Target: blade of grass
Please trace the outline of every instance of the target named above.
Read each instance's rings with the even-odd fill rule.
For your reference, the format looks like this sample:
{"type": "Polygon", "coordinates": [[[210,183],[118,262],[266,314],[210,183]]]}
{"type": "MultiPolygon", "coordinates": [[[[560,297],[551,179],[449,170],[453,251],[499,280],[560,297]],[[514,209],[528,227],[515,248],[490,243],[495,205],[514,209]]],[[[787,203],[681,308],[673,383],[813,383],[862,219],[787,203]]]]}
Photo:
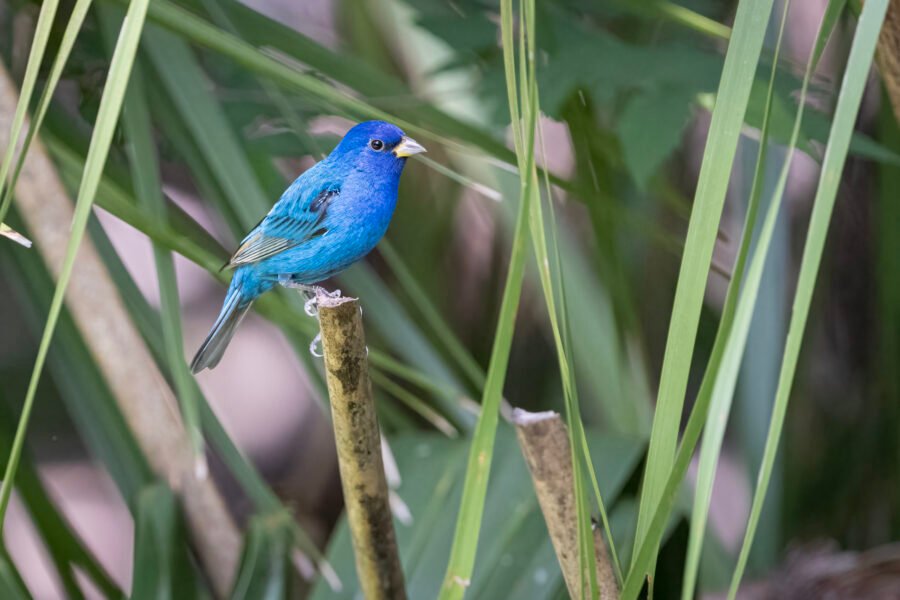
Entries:
{"type": "MultiPolygon", "coordinates": [[[[556,278],[551,272],[547,240],[536,169],[526,175],[532,179],[532,188],[536,197],[531,200],[531,235],[540,281],[544,295],[558,359],[565,403],[574,479],[574,494],[578,519],[579,568],[582,576],[588,572],[587,586],[581,584],[582,594],[586,588],[591,598],[597,594],[598,586],[595,566],[597,559],[593,537],[593,528],[584,480],[585,466],[590,474],[593,488],[611,553],[616,579],[621,585],[622,575],[617,552],[610,530],[605,506],[600,492],[585,435],[574,374],[574,366],[569,358],[572,352],[570,341],[563,270],[556,235],[556,224],[549,178],[544,176],[545,191],[550,213],[550,230],[553,243],[553,262],[556,278]],[[556,299],[557,292],[560,298],[559,308],[556,299]]],[[[523,98],[528,98],[526,108],[538,115],[539,107],[534,61],[528,61],[528,75],[529,89],[522,92],[523,98]]],[[[533,3],[528,2],[525,9],[527,26],[522,30],[528,32],[528,56],[534,56],[535,31],[533,3]]],[[[543,148],[542,129],[538,126],[538,138],[543,148]]]]}
{"type": "MultiPolygon", "coordinates": [[[[205,477],[207,470],[203,434],[201,429],[196,388],[191,382],[191,377],[184,354],[179,297],[173,258],[170,252],[159,244],[154,243],[153,250],[160,296],[160,307],[165,354],[184,422],[195,456],[195,469],[199,477],[205,477]]],[[[166,212],[152,130],[144,94],[144,85],[139,64],[135,64],[125,101],[123,120],[124,129],[129,143],[127,147],[132,171],[135,193],[142,205],[161,223],[165,224],[166,212]]]]}
{"type": "Polygon", "coordinates": [[[230,596],[231,600],[252,600],[258,598],[290,598],[290,571],[287,560],[289,535],[283,518],[268,518],[254,517],[250,523],[246,537],[239,570],[230,596]]]}
{"type": "MultiPolygon", "coordinates": [[[[611,530],[604,500],[601,494],[580,411],[578,388],[575,384],[575,364],[567,358],[574,355],[571,332],[564,271],[557,235],[557,224],[549,179],[545,174],[544,183],[550,217],[550,230],[556,279],[556,288],[560,297],[559,324],[553,324],[556,312],[553,283],[549,269],[550,263],[544,231],[543,219],[540,209],[536,210],[533,219],[539,226],[532,226],[536,258],[548,307],[563,380],[570,443],[573,453],[572,461],[578,477],[582,477],[580,465],[583,459],[590,478],[602,525],[613,562],[613,568],[619,587],[623,582],[623,574],[611,530]],[[576,453],[575,448],[580,448],[581,456],[576,453]]],[[[539,126],[538,135],[543,155],[547,156],[542,130],[539,126]]],[[[587,546],[589,553],[594,554],[594,543],[583,541],[587,546]]],[[[591,536],[593,536],[589,513],[585,518],[591,536]]]]}
{"type": "Polygon", "coordinates": [[[664,0],[654,3],[654,7],[662,17],[696,31],[712,37],[728,40],[732,34],[732,29],[699,13],[675,3],[664,0]]]}
{"type": "Polygon", "coordinates": [[[136,499],[134,546],[134,569],[131,593],[129,597],[133,600],[148,600],[199,595],[198,585],[192,576],[184,531],[179,520],[178,506],[174,494],[165,484],[155,483],[141,490],[136,499]],[[190,595],[189,590],[195,591],[190,595]]]}
{"type": "MultiPolygon", "coordinates": [[[[22,128],[25,123],[26,117],[52,28],[58,5],[60,0],[48,0],[43,2],[38,18],[25,72],[19,95],[20,99],[15,111],[11,125],[9,141],[0,166],[0,193],[6,188],[10,167],[18,146],[22,128]]],[[[0,224],[4,221],[11,203],[11,194],[0,194],[3,199],[0,203],[0,224]]]]}
{"type": "Polygon", "coordinates": [[[509,359],[517,311],[524,277],[526,250],[533,179],[528,174],[534,169],[534,143],[536,111],[530,110],[524,132],[519,118],[513,42],[513,25],[512,0],[501,0],[501,32],[506,80],[512,118],[512,127],[516,144],[522,187],[510,259],[488,371],[482,399],[482,409],[477,422],[470,449],[461,502],[449,561],[440,594],[441,600],[461,599],[470,581],[476,553],[488,482],[504,382],[509,359]]]}
{"type": "Polygon", "coordinates": [[[742,576],[766,495],[778,447],[803,336],[830,220],[862,97],[867,81],[876,45],[888,5],[888,0],[869,0],[864,4],[856,30],[839,95],[828,144],[822,166],[800,269],[772,417],[752,503],[747,529],[729,591],[729,597],[734,599],[742,576]]]}
{"type": "Polygon", "coordinates": [[[485,375],[484,371],[457,337],[407,266],[403,259],[388,240],[384,239],[379,245],[379,251],[400,285],[445,348],[448,354],[452,356],[475,389],[482,389],[485,382],[485,375]]]}
{"type": "MultiPolygon", "coordinates": [[[[39,132],[43,123],[58,83],[84,21],[87,12],[93,0],[77,0],[70,13],[56,56],[40,99],[23,142],[10,178],[8,186],[4,189],[3,184],[6,180],[5,175],[0,178],[0,221],[12,200],[12,196],[16,183],[24,165],[25,158],[32,141],[39,132]]],[[[46,2],[42,9],[47,7],[46,2]]]]}
{"type": "MultiPolygon", "coordinates": [[[[225,0],[218,3],[230,16],[242,39],[258,46],[273,48],[279,54],[289,57],[297,57],[312,69],[351,88],[368,97],[373,110],[383,109],[389,112],[396,107],[395,97],[413,95],[408,86],[393,75],[374,68],[368,63],[343,53],[336,53],[282,24],[235,0],[225,0]]],[[[402,113],[412,120],[435,129],[434,137],[451,136],[481,148],[509,163],[515,160],[514,154],[507,149],[504,144],[477,127],[462,121],[426,103],[417,103],[410,105],[404,104],[402,113]]],[[[173,5],[167,2],[158,12],[151,10],[150,18],[167,27],[172,23],[168,9],[173,5]]],[[[184,4],[192,8],[200,6],[200,0],[185,0],[184,4]]],[[[213,48],[226,54],[232,50],[224,48],[213,48]]],[[[376,114],[371,112],[370,117],[376,118],[376,114]]]]}
{"type": "Polygon", "coordinates": [[[0,532],[8,504],[41,373],[59,316],[66,288],[70,279],[78,248],[82,239],[118,118],[147,10],[149,0],[135,0],[130,6],[122,26],[110,67],[86,164],[76,204],[74,220],[66,254],[48,316],[14,440],[0,490],[0,532]]]}
{"type": "MultiPolygon", "coordinates": [[[[623,598],[635,598],[643,585],[643,572],[654,559],[656,547],[662,537],[678,491],[685,475],[706,420],[715,379],[733,323],[742,280],[759,203],[762,188],[760,180],[752,191],[733,277],[729,285],[721,319],[711,355],[697,399],[684,432],[675,460],[673,470],[669,477],[653,516],[643,545],[635,548],[635,558],[623,592],[623,598]]],[[[835,27],[845,2],[844,0],[831,0],[822,23],[817,40],[815,60],[820,58],[821,52],[835,27]]],[[[764,163],[767,144],[761,144],[758,163],[764,163]]]]}
{"type": "Polygon", "coordinates": [[[639,549],[647,535],[650,522],[672,468],[679,427],[706,283],[733,160],[773,1],[765,0],[754,2],[743,0],[738,6],[732,35],[730,39],[706,145],[677,284],[660,380],[656,411],[654,415],[637,524],[635,550],[639,549]]]}
{"type": "MultiPolygon", "coordinates": [[[[799,134],[808,83],[811,71],[807,69],[802,88],[794,127],[776,187],[771,198],[765,219],[738,302],[734,318],[715,377],[700,457],[682,589],[682,600],[690,600],[694,595],[712,491],[721,446],[753,313],[755,306],[766,258],[799,134]]],[[[765,174],[766,150],[769,136],[770,114],[775,87],[776,67],[781,47],[791,1],[785,0],[781,15],[763,118],[759,151],[756,164],[751,195],[757,208],[765,174]]],[[[747,225],[754,228],[756,219],[755,210],[753,216],[748,213],[747,225]]]]}
{"type": "Polygon", "coordinates": [[[206,78],[193,52],[183,40],[167,31],[152,25],[144,34],[145,43],[142,49],[147,55],[157,74],[210,168],[240,221],[234,228],[239,236],[254,225],[269,209],[275,200],[269,199],[260,184],[239,141],[219,104],[207,86],[197,84],[206,78]]]}

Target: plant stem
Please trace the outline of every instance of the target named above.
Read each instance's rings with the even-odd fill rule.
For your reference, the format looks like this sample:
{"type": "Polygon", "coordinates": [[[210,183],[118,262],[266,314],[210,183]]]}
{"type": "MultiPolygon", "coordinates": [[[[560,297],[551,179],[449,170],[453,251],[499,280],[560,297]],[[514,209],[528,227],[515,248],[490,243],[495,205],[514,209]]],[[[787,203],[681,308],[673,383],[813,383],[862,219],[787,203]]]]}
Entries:
{"type": "Polygon", "coordinates": [[[357,572],[363,596],[369,600],[406,600],[404,581],[390,509],[388,491],[381,451],[380,434],[368,372],[367,353],[359,303],[355,298],[333,298],[320,291],[317,298],[327,383],[346,510],[355,555],[357,572]]]}
{"type": "MultiPolygon", "coordinates": [[[[566,427],[558,413],[551,411],[539,413],[532,413],[516,408],[513,417],[519,444],[531,474],[535,490],[571,598],[583,597],[579,562],[578,533],[579,526],[574,493],[575,483],[569,438],[566,427]]],[[[595,528],[593,537],[596,556],[596,574],[601,598],[605,600],[616,600],[620,597],[616,578],[600,530],[595,528]]]]}

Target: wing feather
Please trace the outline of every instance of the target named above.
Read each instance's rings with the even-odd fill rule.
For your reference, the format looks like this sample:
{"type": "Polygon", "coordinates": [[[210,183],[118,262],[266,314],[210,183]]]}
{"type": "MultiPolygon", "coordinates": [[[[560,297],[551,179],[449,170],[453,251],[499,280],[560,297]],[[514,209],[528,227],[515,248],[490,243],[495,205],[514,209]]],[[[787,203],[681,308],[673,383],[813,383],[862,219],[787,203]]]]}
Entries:
{"type": "Polygon", "coordinates": [[[326,229],[322,225],[328,204],[340,191],[335,189],[326,189],[316,195],[303,211],[296,215],[285,214],[277,211],[278,204],[243,241],[226,266],[230,268],[261,261],[304,243],[325,233],[326,229]]]}

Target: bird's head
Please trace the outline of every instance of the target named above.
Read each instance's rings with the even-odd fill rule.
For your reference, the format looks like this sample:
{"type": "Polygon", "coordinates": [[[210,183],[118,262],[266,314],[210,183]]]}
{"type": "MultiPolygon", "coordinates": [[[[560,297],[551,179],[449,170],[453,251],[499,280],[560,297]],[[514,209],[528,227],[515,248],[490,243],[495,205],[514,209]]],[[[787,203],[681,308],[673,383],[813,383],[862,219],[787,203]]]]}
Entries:
{"type": "Polygon", "coordinates": [[[368,121],[356,125],[347,132],[329,158],[352,163],[358,168],[392,171],[399,173],[409,156],[425,152],[425,148],[411,138],[407,137],[399,127],[383,121],[368,121]]]}

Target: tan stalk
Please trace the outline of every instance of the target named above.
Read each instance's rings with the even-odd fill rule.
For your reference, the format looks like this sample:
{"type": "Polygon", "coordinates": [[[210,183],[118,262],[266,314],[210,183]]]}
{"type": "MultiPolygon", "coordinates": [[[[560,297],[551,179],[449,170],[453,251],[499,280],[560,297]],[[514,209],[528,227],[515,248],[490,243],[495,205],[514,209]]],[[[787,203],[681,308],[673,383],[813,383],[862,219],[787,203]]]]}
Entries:
{"type": "Polygon", "coordinates": [[[361,589],[366,600],[406,600],[406,594],[391,513],[381,448],[379,429],[368,371],[367,352],[359,302],[355,298],[332,297],[320,292],[317,298],[327,384],[330,401],[342,487],[361,589]]]}
{"type": "MultiPolygon", "coordinates": [[[[516,428],[519,444],[532,477],[534,488],[571,598],[583,598],[587,593],[579,590],[582,581],[587,581],[587,577],[582,578],[579,573],[578,518],[574,494],[575,486],[572,464],[572,455],[567,429],[558,413],[551,411],[536,413],[515,409],[512,420],[516,428]]],[[[593,536],[597,560],[596,572],[600,595],[603,600],[619,600],[619,591],[600,528],[595,528],[593,536]]]]}

